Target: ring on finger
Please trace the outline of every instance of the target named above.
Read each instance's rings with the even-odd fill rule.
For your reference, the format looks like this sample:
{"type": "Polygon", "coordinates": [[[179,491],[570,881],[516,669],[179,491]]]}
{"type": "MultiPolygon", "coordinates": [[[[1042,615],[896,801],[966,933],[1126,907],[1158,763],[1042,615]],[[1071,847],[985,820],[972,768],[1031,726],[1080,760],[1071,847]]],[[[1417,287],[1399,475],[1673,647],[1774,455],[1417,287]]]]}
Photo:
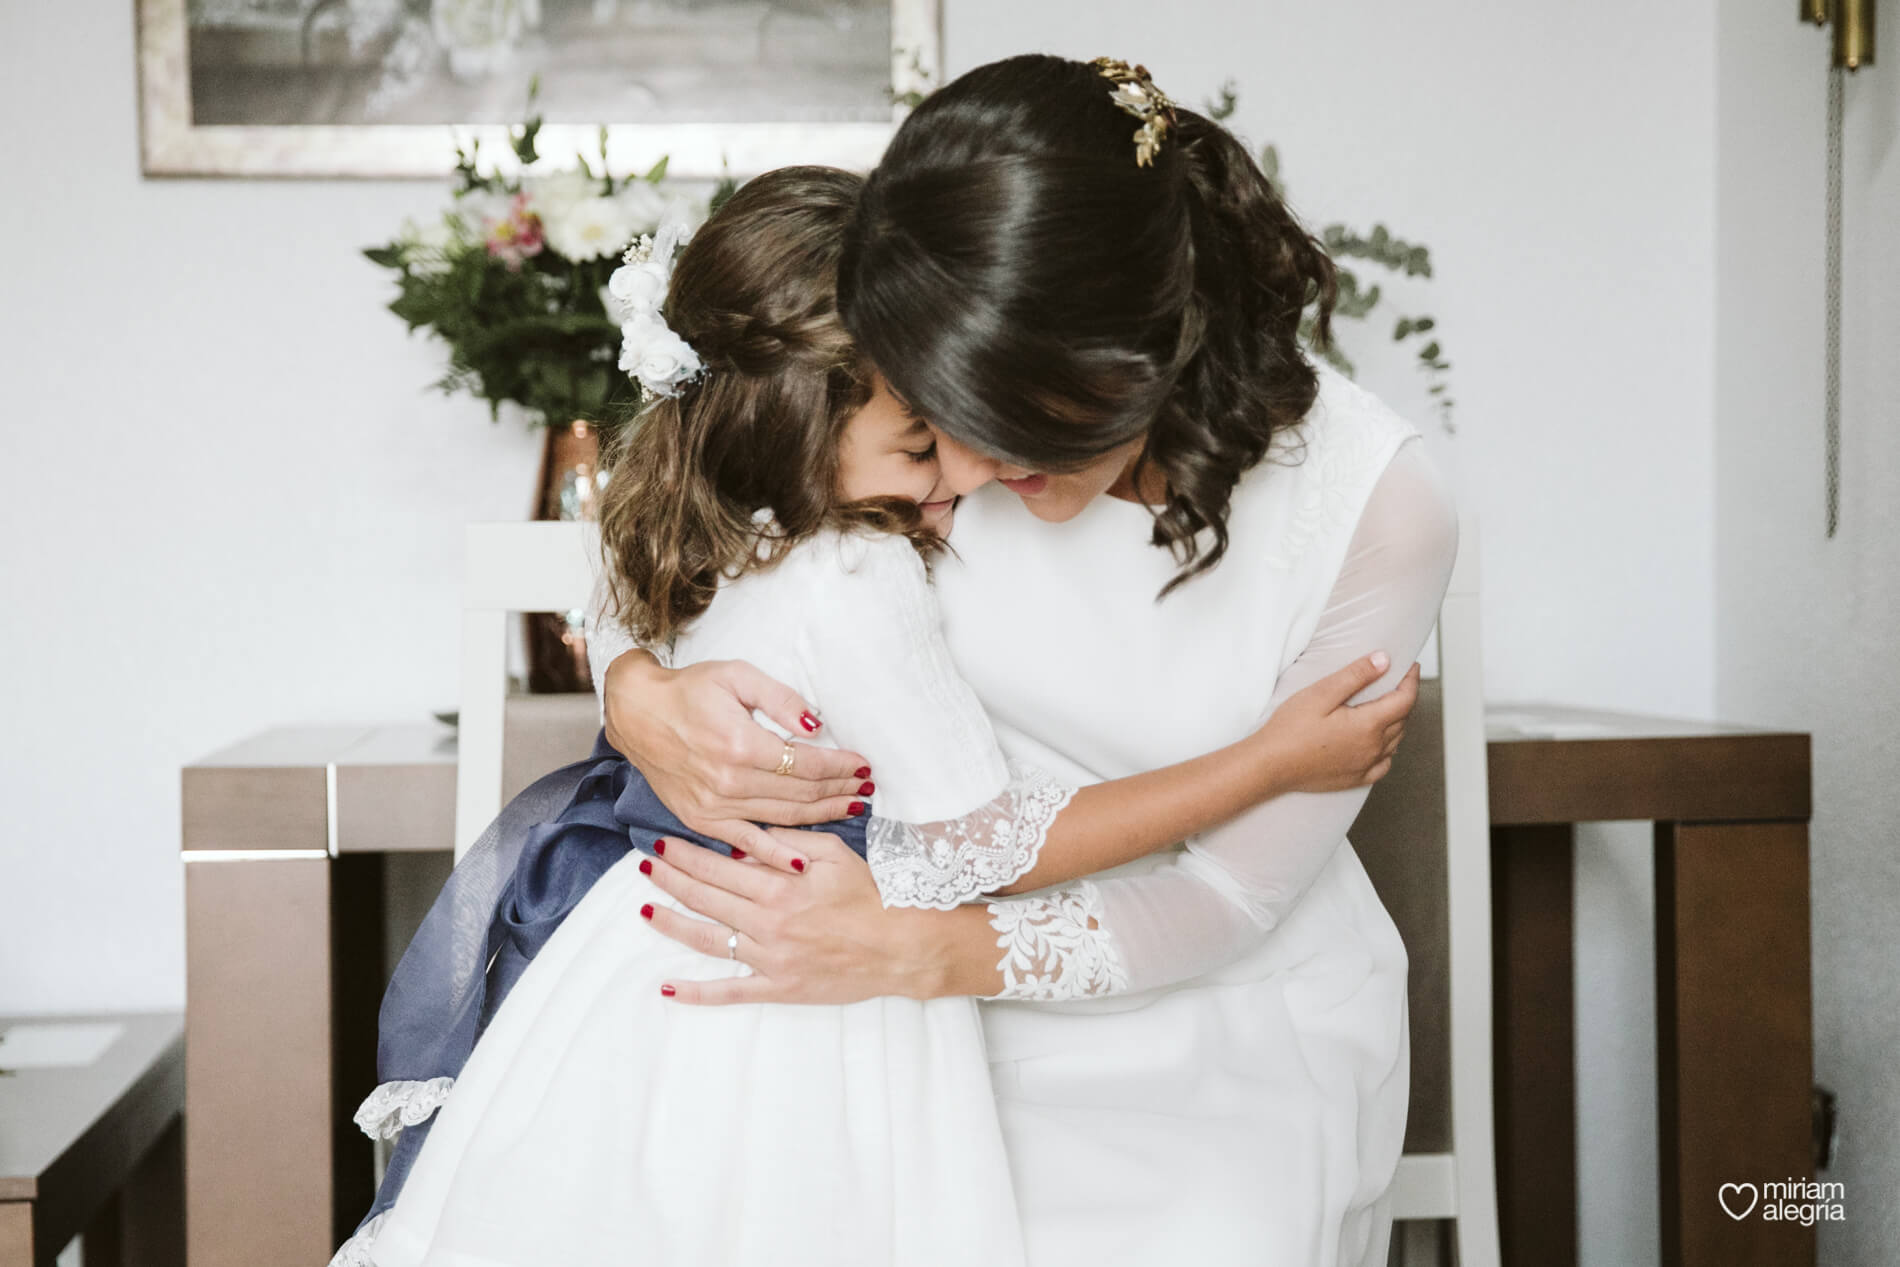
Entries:
{"type": "Polygon", "coordinates": [[[738,945],[739,935],[735,929],[729,935],[726,941],[729,960],[736,961],[736,953],[738,945]]]}
{"type": "Polygon", "coordinates": [[[788,775],[792,773],[795,761],[796,751],[791,741],[785,741],[778,765],[774,772],[779,775],[788,775]]]}

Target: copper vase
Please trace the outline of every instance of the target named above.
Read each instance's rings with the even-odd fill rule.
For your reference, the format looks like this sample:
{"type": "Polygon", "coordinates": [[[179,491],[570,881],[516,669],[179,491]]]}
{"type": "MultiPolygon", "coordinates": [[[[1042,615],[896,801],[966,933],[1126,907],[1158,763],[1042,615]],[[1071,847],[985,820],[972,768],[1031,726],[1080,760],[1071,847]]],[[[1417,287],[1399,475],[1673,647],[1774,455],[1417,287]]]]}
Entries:
{"type": "MultiPolygon", "coordinates": [[[[598,431],[594,425],[581,419],[563,426],[546,428],[532,514],[534,520],[595,519],[601,479],[598,431]]],[[[583,629],[583,612],[579,611],[525,614],[528,674],[527,689],[532,693],[592,692],[592,685],[583,629]]]]}

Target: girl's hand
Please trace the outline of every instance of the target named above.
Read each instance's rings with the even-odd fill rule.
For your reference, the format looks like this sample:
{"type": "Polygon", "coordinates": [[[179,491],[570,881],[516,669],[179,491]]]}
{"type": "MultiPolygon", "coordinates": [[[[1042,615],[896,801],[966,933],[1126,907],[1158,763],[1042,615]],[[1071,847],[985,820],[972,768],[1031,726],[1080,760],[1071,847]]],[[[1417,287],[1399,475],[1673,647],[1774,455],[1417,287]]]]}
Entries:
{"type": "Polygon", "coordinates": [[[1410,712],[1416,702],[1420,669],[1415,662],[1393,690],[1358,706],[1346,702],[1382,677],[1389,663],[1383,652],[1360,658],[1287,698],[1253,739],[1269,754],[1268,759],[1292,790],[1319,793],[1370,785],[1388,774],[1410,712]]]}
{"type": "Polygon", "coordinates": [[[868,864],[832,834],[769,829],[776,850],[765,860],[735,861],[686,841],[665,838],[649,872],[654,884],[705,919],[693,919],[656,904],[642,911],[660,933],[714,958],[726,959],[730,932],[740,934],[735,956],[753,969],[753,975],[720,980],[669,982],[662,992],[682,1003],[715,1004],[762,1002],[841,1004],[892,994],[925,999],[946,992],[939,951],[944,911],[884,908],[868,864]]]}
{"type": "Polygon", "coordinates": [[[793,734],[815,734],[823,725],[809,705],[794,692],[743,661],[707,661],[679,670],[666,670],[647,652],[636,650],[620,655],[606,671],[603,694],[606,739],[642,772],[664,804],[692,829],[756,854],[770,851],[771,843],[755,823],[814,824],[849,817],[851,803],[867,799],[868,763],[857,753],[795,742],[792,773],[776,774],[786,743],[752,719],[755,707],[793,734]]]}

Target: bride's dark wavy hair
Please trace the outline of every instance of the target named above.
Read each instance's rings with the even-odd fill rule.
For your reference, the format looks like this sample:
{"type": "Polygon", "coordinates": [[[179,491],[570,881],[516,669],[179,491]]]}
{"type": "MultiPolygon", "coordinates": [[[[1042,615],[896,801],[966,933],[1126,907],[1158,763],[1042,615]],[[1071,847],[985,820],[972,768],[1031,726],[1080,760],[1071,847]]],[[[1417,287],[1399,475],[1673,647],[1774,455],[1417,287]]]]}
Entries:
{"type": "Polygon", "coordinates": [[[1150,167],[1138,165],[1133,134],[1139,122],[1110,101],[1113,85],[1088,63],[1027,54],[976,68],[930,96],[908,117],[865,185],[856,222],[847,232],[839,281],[840,311],[863,351],[911,408],[965,445],[1031,470],[1061,472],[1145,434],[1141,459],[1166,477],[1166,502],[1155,513],[1154,544],[1168,548],[1182,566],[1161,593],[1214,566],[1227,549],[1230,496],[1241,474],[1265,458],[1273,434],[1302,420],[1318,394],[1318,376],[1298,343],[1301,314],[1317,304],[1316,338],[1324,344],[1337,291],[1334,266],[1321,245],[1294,217],[1244,146],[1218,123],[1183,107],[1150,167]]]}

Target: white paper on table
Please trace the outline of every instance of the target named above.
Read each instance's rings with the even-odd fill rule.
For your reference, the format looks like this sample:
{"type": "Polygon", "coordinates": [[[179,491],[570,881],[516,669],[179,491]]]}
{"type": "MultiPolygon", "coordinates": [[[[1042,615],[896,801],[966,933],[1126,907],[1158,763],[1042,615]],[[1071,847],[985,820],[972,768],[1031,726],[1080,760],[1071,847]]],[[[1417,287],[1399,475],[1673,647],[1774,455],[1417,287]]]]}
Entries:
{"type": "Polygon", "coordinates": [[[83,1067],[95,1063],[124,1032],[124,1025],[112,1022],[21,1022],[0,1031],[0,1069],[83,1067]]]}

